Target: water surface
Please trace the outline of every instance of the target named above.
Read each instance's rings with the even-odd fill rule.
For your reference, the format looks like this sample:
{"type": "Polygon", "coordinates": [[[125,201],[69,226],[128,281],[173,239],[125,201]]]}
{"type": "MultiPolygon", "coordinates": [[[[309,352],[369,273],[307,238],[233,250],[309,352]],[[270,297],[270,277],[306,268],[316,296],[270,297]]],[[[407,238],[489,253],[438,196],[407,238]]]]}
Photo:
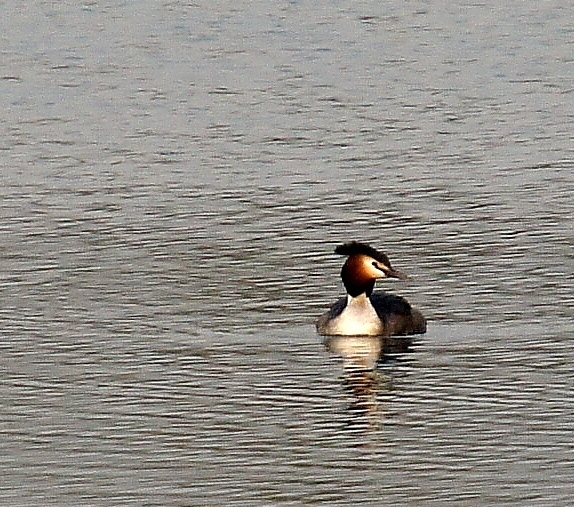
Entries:
{"type": "Polygon", "coordinates": [[[572,18],[567,3],[472,5],[451,2],[334,2],[318,5],[312,2],[121,2],[114,5],[65,2],[3,5],[0,143],[0,429],[5,447],[0,460],[0,503],[12,506],[373,505],[569,506],[574,495],[572,337],[574,316],[572,93],[572,18]],[[326,343],[314,330],[314,320],[342,293],[336,244],[358,238],[386,251],[395,266],[411,275],[410,281],[379,284],[409,298],[429,319],[429,333],[375,357],[371,342],[326,343]]]}

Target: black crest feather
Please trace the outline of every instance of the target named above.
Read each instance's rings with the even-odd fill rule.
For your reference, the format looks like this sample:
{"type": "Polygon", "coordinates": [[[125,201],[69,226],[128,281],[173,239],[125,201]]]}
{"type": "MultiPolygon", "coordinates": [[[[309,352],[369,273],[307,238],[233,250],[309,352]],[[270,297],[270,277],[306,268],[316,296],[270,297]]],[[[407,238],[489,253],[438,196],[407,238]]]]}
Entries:
{"type": "Polygon", "coordinates": [[[391,267],[390,262],[387,256],[382,252],[378,251],[369,245],[355,241],[351,241],[353,242],[343,244],[336,247],[335,253],[346,256],[357,255],[365,255],[371,257],[389,267],[391,267]]]}

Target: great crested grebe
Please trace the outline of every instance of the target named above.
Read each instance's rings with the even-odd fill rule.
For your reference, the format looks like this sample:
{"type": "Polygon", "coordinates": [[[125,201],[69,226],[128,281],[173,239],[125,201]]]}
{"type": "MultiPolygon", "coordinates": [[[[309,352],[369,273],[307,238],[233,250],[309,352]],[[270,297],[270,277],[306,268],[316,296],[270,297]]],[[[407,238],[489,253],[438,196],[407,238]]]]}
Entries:
{"type": "Polygon", "coordinates": [[[341,277],[347,292],[347,296],[339,299],[317,322],[317,331],[323,335],[344,335],[348,336],[371,335],[381,335],[385,336],[398,335],[421,334],[426,332],[426,320],[419,310],[411,307],[407,300],[399,296],[382,292],[372,293],[377,278],[390,278],[407,279],[406,275],[392,268],[387,256],[366,244],[354,241],[338,246],[334,252],[348,257],[341,270],[341,277]]]}

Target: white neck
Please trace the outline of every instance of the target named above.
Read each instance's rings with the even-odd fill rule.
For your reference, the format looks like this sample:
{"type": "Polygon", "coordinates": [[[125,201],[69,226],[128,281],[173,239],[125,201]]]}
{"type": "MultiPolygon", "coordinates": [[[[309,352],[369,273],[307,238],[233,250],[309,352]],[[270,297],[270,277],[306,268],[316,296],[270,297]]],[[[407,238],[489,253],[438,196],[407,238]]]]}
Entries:
{"type": "Polygon", "coordinates": [[[369,299],[364,293],[356,297],[347,296],[347,305],[341,314],[333,320],[332,325],[336,332],[333,334],[350,335],[379,335],[383,333],[384,327],[369,299]]]}

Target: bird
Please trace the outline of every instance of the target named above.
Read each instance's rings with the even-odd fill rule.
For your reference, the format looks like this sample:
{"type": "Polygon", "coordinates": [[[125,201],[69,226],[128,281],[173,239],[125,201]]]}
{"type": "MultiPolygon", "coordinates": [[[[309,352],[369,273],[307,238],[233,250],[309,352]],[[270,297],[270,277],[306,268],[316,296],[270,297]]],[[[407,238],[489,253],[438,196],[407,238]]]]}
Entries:
{"type": "Polygon", "coordinates": [[[412,307],[404,297],[384,292],[373,292],[376,280],[382,278],[409,279],[406,275],[392,267],[387,255],[365,243],[354,241],[336,246],[335,253],[347,257],[341,271],[341,276],[347,295],[336,301],[316,322],[318,334],[332,336],[336,335],[353,336],[384,336],[422,334],[426,332],[427,324],[425,318],[419,310],[412,307]]]}

